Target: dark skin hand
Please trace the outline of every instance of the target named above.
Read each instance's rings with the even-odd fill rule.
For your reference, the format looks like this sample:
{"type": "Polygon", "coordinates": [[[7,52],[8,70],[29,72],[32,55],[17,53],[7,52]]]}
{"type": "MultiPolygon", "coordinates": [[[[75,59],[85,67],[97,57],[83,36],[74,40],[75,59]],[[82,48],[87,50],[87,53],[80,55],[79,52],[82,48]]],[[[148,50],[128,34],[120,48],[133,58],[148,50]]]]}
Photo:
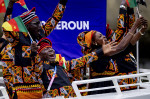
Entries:
{"type": "Polygon", "coordinates": [[[31,45],[31,51],[33,52],[37,52],[37,51],[40,47],[41,46],[37,46],[37,44],[34,40],[31,45]]]}
{"type": "MultiPolygon", "coordinates": [[[[138,19],[137,19],[133,26],[132,27],[130,31],[131,32],[127,34],[121,41],[118,45],[112,47],[113,50],[109,51],[109,54],[108,52],[104,55],[108,56],[111,56],[120,52],[124,50],[128,45],[133,37],[134,34],[137,28],[141,27],[144,22],[144,18],[142,17],[138,19]]],[[[92,44],[96,46],[102,46],[103,44],[107,44],[108,42],[108,41],[105,36],[101,33],[97,31],[93,36],[94,36],[92,40],[92,44]]]]}
{"type": "Polygon", "coordinates": [[[143,22],[144,22],[143,17],[137,19],[132,27],[125,37],[121,40],[119,44],[111,48],[115,49],[116,49],[116,50],[109,53],[108,56],[111,56],[120,52],[124,50],[128,45],[131,41],[133,37],[135,32],[137,31],[135,30],[142,26],[143,22]]]}
{"type": "Polygon", "coordinates": [[[141,36],[140,32],[144,34],[145,30],[146,31],[148,27],[148,21],[144,19],[144,20],[141,27],[137,33],[135,34],[134,35],[131,41],[129,42],[133,45],[135,45],[137,41],[141,38],[142,34],[141,36]]]}

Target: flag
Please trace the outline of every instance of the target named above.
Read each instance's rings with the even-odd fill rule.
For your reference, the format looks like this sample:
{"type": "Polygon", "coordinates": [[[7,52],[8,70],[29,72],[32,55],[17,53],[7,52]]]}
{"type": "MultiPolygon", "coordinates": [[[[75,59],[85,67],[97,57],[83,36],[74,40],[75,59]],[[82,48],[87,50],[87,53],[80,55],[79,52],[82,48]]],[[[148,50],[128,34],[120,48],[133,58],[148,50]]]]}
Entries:
{"type": "Polygon", "coordinates": [[[66,68],[66,61],[64,57],[62,57],[63,62],[63,66],[62,66],[65,70],[66,68]]]}
{"type": "Polygon", "coordinates": [[[28,10],[28,9],[24,0],[20,0],[15,3],[18,3],[24,8],[28,10]]]}
{"type": "Polygon", "coordinates": [[[65,58],[60,55],[62,54],[56,54],[56,56],[55,61],[59,62],[59,65],[63,67],[65,70],[66,68],[66,63],[65,58]]]}
{"type": "Polygon", "coordinates": [[[147,5],[145,1],[146,0],[138,0],[138,3],[147,7],[147,5]]]}
{"type": "Polygon", "coordinates": [[[8,6],[9,0],[0,0],[0,13],[5,13],[8,6]]]}
{"type": "Polygon", "coordinates": [[[133,8],[137,6],[137,4],[136,0],[126,0],[127,4],[130,8],[133,8]]]}
{"type": "Polygon", "coordinates": [[[22,20],[20,16],[16,17],[8,21],[3,23],[2,26],[5,30],[9,31],[22,32],[28,32],[28,31],[22,20]]]}

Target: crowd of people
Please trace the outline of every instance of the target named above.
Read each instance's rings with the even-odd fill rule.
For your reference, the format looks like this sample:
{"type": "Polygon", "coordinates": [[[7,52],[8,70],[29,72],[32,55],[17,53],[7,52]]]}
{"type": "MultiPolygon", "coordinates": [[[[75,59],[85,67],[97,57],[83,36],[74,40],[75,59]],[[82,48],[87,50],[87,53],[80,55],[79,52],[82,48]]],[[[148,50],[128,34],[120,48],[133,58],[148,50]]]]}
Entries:
{"type": "MultiPolygon", "coordinates": [[[[34,7],[29,11],[25,12],[20,16],[22,20],[30,34],[30,35],[24,32],[8,31],[3,27],[3,35],[0,40],[1,61],[3,62],[2,69],[3,67],[3,76],[7,91],[10,99],[32,99],[49,98],[53,98],[57,96],[63,96],[66,98],[72,97],[76,97],[73,89],[71,85],[72,81],[79,80],[84,80],[85,78],[87,67],[90,71],[89,79],[123,75],[133,74],[137,74],[136,65],[136,61],[132,52],[134,46],[144,33],[148,27],[148,23],[146,19],[142,16],[135,21],[134,9],[129,7],[126,2],[126,0],[122,0],[120,7],[120,10],[117,22],[117,29],[114,31],[109,28],[109,26],[106,27],[106,37],[101,32],[94,30],[88,31],[84,31],[78,35],[77,40],[78,44],[83,48],[81,50],[84,56],[74,59],[65,62],[66,68],[63,67],[60,61],[56,61],[56,56],[55,51],[52,46],[52,43],[50,39],[46,38],[53,30],[61,19],[66,8],[67,0],[60,0],[54,11],[52,15],[47,21],[45,25],[41,26],[40,21],[36,13],[36,8],[34,7]],[[139,29],[139,31],[135,30],[139,29]]],[[[13,5],[17,0],[10,0],[7,9],[4,19],[4,22],[11,20],[12,13],[13,9],[13,5]]],[[[106,82],[102,82],[92,83],[88,85],[88,88],[97,88],[101,87],[110,86],[114,84],[110,81],[106,82]]],[[[128,79],[124,79],[117,82],[121,85],[128,84],[132,84],[137,82],[137,78],[132,78],[128,79]]],[[[81,94],[85,95],[98,94],[103,93],[114,92],[114,89],[95,91],[81,94]]],[[[135,89],[136,85],[131,87],[122,87],[121,91],[135,89]]],[[[78,86],[81,88],[86,88],[87,84],[82,86],[78,86]]]]}

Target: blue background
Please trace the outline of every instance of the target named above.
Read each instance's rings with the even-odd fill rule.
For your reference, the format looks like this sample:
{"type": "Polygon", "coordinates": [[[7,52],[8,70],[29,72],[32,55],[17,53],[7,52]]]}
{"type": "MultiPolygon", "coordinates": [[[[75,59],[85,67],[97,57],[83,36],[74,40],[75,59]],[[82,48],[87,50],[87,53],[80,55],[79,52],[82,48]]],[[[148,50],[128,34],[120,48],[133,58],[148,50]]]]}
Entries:
{"type": "MultiPolygon", "coordinates": [[[[106,29],[106,1],[108,0],[68,0],[65,12],[61,21],[67,21],[65,22],[74,21],[89,21],[90,27],[89,25],[89,30],[95,30],[99,31],[105,35],[106,29]]],[[[76,30],[78,29],[72,30],[56,30],[56,29],[47,37],[52,41],[53,47],[54,48],[56,53],[62,54],[63,58],[64,56],[66,60],[68,60],[82,56],[81,49],[77,42],[77,38],[78,34],[84,31],[89,31],[87,30],[76,30]]],[[[36,13],[39,17],[40,21],[45,21],[50,17],[51,17],[54,10],[59,1],[60,0],[25,0],[26,3],[28,8],[31,9],[33,8],[31,7],[36,7],[36,13]]],[[[26,11],[27,11],[18,4],[15,4],[14,7],[13,13],[13,17],[17,16],[21,14],[26,11]]]]}

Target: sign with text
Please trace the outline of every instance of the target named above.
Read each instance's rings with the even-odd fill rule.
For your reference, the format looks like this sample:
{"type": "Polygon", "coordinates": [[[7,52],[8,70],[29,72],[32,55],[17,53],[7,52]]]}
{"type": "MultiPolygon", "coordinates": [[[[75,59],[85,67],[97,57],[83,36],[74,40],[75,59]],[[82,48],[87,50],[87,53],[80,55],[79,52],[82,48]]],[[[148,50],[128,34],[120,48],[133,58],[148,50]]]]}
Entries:
{"type": "MultiPolygon", "coordinates": [[[[82,56],[81,49],[81,48],[77,42],[77,38],[78,34],[84,31],[96,30],[101,32],[101,33],[105,34],[106,30],[106,1],[108,0],[68,0],[64,14],[62,19],[58,24],[56,27],[48,37],[52,42],[53,44],[53,48],[54,48],[56,53],[63,54],[61,55],[67,59],[65,60],[68,60],[80,57],[82,56]]],[[[39,18],[43,25],[49,17],[51,17],[52,14],[55,8],[59,1],[60,0],[25,0],[26,3],[28,8],[31,9],[33,8],[31,7],[36,7],[36,12],[39,17],[39,18]]],[[[26,11],[26,10],[19,5],[20,4],[15,4],[14,7],[13,13],[13,17],[21,14],[26,11]]]]}

